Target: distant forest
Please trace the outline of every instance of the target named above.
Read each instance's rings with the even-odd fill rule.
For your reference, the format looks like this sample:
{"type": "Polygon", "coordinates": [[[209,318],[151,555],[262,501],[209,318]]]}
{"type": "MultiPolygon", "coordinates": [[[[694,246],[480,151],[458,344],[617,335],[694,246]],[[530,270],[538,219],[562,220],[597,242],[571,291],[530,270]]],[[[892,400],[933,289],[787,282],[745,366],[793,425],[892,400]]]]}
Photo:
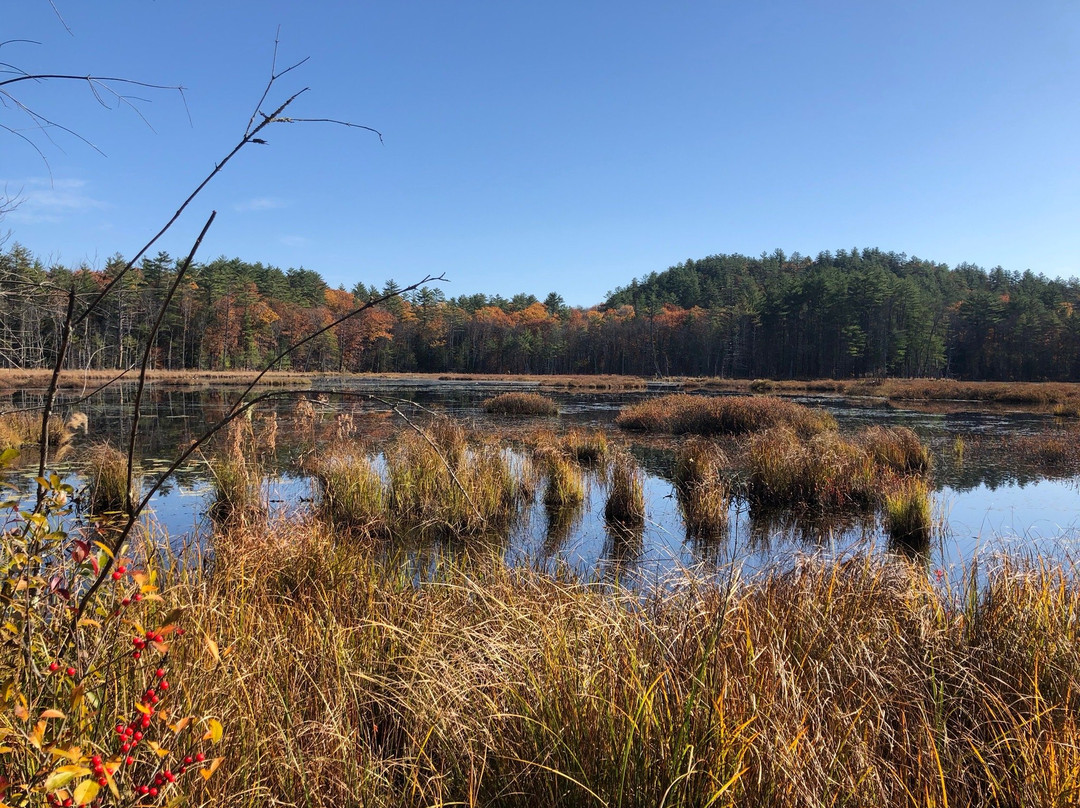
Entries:
{"type": "MultiPolygon", "coordinates": [[[[962,264],[954,268],[901,254],[867,249],[821,253],[815,258],[777,252],[759,257],[720,254],[682,263],[614,290],[603,303],[588,308],[568,307],[555,291],[542,301],[527,293],[508,298],[477,293],[448,299],[440,288],[424,288],[366,311],[306,346],[288,364],[293,370],[682,375],[777,378],[923,376],[1008,380],[1080,380],[1080,282],[962,264]]],[[[393,282],[331,289],[317,272],[221,258],[192,267],[154,343],[152,365],[161,369],[246,369],[258,367],[282,348],[373,297],[400,288],[393,282]]],[[[36,368],[52,362],[64,311],[63,291],[73,286],[89,300],[124,265],[116,255],[100,270],[46,265],[17,243],[0,254],[0,367],[36,368]]],[[[94,369],[131,366],[176,270],[178,261],[162,252],[126,275],[91,318],[84,319],[73,336],[70,364],[94,369]]]]}

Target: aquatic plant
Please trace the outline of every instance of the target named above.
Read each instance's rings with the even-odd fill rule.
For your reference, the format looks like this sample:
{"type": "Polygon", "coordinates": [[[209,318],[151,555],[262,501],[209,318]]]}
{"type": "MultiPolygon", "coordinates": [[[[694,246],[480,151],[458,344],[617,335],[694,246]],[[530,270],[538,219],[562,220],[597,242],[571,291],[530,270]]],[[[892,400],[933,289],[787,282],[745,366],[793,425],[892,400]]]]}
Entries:
{"type": "Polygon", "coordinates": [[[625,452],[618,452],[613,459],[609,473],[607,497],[605,503],[605,520],[623,527],[639,527],[645,523],[644,475],[640,467],[631,455],[625,452]]]}
{"type": "Polygon", "coordinates": [[[602,466],[609,458],[610,448],[606,435],[600,430],[593,430],[587,431],[576,429],[571,429],[562,438],[560,442],[561,449],[571,458],[580,464],[590,467],[602,466]]]}
{"type": "Polygon", "coordinates": [[[585,476],[580,467],[558,452],[546,457],[544,466],[547,479],[544,491],[544,505],[549,514],[567,508],[575,508],[585,500],[585,476]]]}
{"type": "Polygon", "coordinates": [[[923,444],[912,430],[906,427],[872,426],[859,433],[858,439],[873,459],[875,463],[900,475],[925,475],[931,470],[932,458],[928,447],[923,444]]]}
{"type": "Polygon", "coordinates": [[[384,535],[387,529],[388,516],[385,486],[369,457],[361,451],[337,447],[332,452],[317,459],[312,470],[321,492],[318,505],[318,512],[334,525],[372,536],[384,535]]]}
{"type": "Polygon", "coordinates": [[[884,494],[884,520],[886,531],[892,541],[909,548],[924,550],[929,547],[932,527],[932,512],[929,487],[925,480],[917,478],[907,478],[897,483],[884,494]]]}
{"type": "Polygon", "coordinates": [[[822,410],[813,409],[787,400],[769,396],[705,396],[685,394],[672,394],[625,407],[616,418],[617,425],[623,429],[676,434],[720,435],[758,432],[777,426],[785,426],[803,437],[837,429],[835,419],[822,410]]]}
{"type": "MultiPolygon", "coordinates": [[[[87,448],[82,461],[82,467],[87,478],[85,503],[88,511],[93,514],[118,513],[125,511],[129,495],[127,484],[127,455],[108,443],[100,443],[87,448]]],[[[138,491],[131,491],[130,496],[135,497],[138,491]]]]}
{"type": "Polygon", "coordinates": [[[482,409],[488,414],[515,415],[551,416],[558,414],[558,407],[552,399],[535,393],[513,392],[508,392],[486,399],[482,403],[482,409]]]}

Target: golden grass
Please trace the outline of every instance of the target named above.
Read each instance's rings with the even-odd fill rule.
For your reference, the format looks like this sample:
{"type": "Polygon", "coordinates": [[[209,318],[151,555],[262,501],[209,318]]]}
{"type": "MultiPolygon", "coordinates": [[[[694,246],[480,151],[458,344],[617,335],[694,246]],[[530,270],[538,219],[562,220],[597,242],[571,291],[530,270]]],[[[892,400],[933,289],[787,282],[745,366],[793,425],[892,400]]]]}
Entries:
{"type": "Polygon", "coordinates": [[[535,393],[513,392],[508,392],[484,400],[481,405],[484,412],[489,414],[510,415],[553,416],[558,414],[558,408],[552,399],[535,393]]]}
{"type": "Polygon", "coordinates": [[[624,527],[634,528],[645,524],[644,473],[632,456],[625,452],[621,452],[615,456],[611,466],[608,484],[608,493],[605,503],[605,521],[624,527]]]}
{"type": "Polygon", "coordinates": [[[726,535],[728,528],[730,501],[730,489],[727,478],[730,470],[728,458],[720,447],[711,441],[702,439],[692,439],[679,447],[675,454],[674,478],[676,487],[676,493],[688,535],[694,538],[715,539],[726,535]]]}
{"type": "Polygon", "coordinates": [[[606,435],[600,430],[593,430],[587,431],[576,429],[570,429],[560,440],[561,449],[571,458],[582,465],[595,468],[605,464],[611,451],[606,435]]]}
{"type": "Polygon", "coordinates": [[[928,447],[922,444],[918,437],[911,429],[904,427],[894,427],[872,426],[862,431],[859,436],[859,441],[877,464],[899,475],[917,474],[922,475],[929,473],[932,465],[932,458],[928,447]]]}
{"type": "Polygon", "coordinates": [[[924,480],[917,478],[908,478],[899,482],[884,494],[884,522],[887,533],[892,541],[905,547],[924,551],[929,548],[932,526],[932,514],[929,485],[924,480]]]}
{"type": "Polygon", "coordinates": [[[462,559],[416,584],[415,567],[378,558],[314,525],[292,524],[219,538],[213,577],[192,568],[163,592],[182,608],[194,637],[213,636],[229,655],[216,665],[202,642],[176,643],[171,680],[226,728],[223,765],[205,785],[196,777],[192,803],[209,806],[600,806],[760,806],[764,808],[975,806],[1073,806],[1080,789],[1080,634],[1076,627],[1080,596],[1073,568],[1009,561],[968,582],[962,599],[933,585],[916,565],[864,557],[837,564],[809,558],[790,569],[721,586],[696,583],[657,590],[652,597],[558,580],[527,569],[507,570],[499,559],[462,559]]]}
{"type": "Polygon", "coordinates": [[[327,455],[318,458],[313,465],[313,475],[321,491],[318,508],[320,514],[337,527],[356,530],[367,535],[385,535],[388,527],[387,499],[385,487],[370,458],[361,451],[338,448],[327,455]]]}
{"type": "Polygon", "coordinates": [[[564,509],[577,509],[585,500],[585,475],[580,467],[558,452],[544,456],[543,461],[547,477],[543,498],[544,506],[550,515],[564,509]]]}
{"type": "Polygon", "coordinates": [[[787,400],[766,396],[721,396],[713,397],[674,393],[623,408],[615,421],[622,429],[677,434],[720,435],[756,432],[784,425],[803,437],[836,429],[835,419],[823,411],[812,409],[787,400]]]}
{"type": "MultiPolygon", "coordinates": [[[[91,514],[117,513],[125,512],[128,494],[127,483],[127,458],[125,453],[107,443],[100,443],[87,448],[82,466],[87,479],[86,488],[86,507],[91,514]]],[[[137,491],[132,491],[132,497],[136,495],[137,491]]]]}
{"type": "MultiPolygon", "coordinates": [[[[18,449],[29,446],[35,446],[39,443],[42,420],[41,413],[32,411],[20,411],[0,415],[0,452],[10,448],[18,449]]],[[[69,423],[57,415],[50,416],[48,423],[48,439],[52,450],[62,449],[69,443],[76,428],[83,425],[85,416],[79,414],[69,423]]]]}

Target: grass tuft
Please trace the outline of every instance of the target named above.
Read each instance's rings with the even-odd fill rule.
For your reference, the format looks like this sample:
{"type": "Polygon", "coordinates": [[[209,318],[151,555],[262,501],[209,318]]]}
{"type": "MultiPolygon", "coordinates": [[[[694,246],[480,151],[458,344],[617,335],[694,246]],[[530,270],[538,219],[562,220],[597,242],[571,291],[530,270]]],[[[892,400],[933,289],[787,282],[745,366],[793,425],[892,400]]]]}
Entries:
{"type": "Polygon", "coordinates": [[[606,521],[625,527],[635,528],[645,524],[644,475],[640,467],[631,455],[621,451],[614,458],[611,465],[606,503],[604,512],[606,521]]]}
{"type": "Polygon", "coordinates": [[[615,422],[623,429],[678,434],[716,435],[752,433],[783,425],[803,437],[837,429],[835,420],[824,411],[809,408],[787,400],[768,396],[723,396],[713,397],[684,394],[672,394],[622,408],[615,422]]]}
{"type": "Polygon", "coordinates": [[[125,453],[107,443],[100,443],[86,449],[83,468],[87,478],[85,503],[89,512],[96,515],[108,513],[124,513],[127,503],[127,458],[125,453]]]}
{"type": "Polygon", "coordinates": [[[909,478],[901,481],[884,494],[884,511],[886,531],[892,541],[906,547],[923,550],[929,547],[932,525],[932,512],[929,486],[923,479],[909,478]]]}
{"type": "Polygon", "coordinates": [[[489,414],[512,415],[547,416],[558,415],[558,409],[553,399],[534,393],[511,392],[498,395],[487,399],[482,402],[482,409],[489,414]]]}

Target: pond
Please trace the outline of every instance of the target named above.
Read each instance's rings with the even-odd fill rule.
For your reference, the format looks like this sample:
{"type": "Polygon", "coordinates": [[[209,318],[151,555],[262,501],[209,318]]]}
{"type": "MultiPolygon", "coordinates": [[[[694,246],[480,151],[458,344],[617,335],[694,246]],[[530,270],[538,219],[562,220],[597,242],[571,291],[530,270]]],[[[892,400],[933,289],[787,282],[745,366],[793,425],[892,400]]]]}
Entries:
{"type": "MultiPolygon", "coordinates": [[[[822,521],[789,514],[754,515],[743,500],[733,499],[726,536],[705,541],[687,535],[672,480],[676,439],[622,432],[614,424],[621,407],[671,391],[664,388],[615,392],[543,389],[558,404],[560,416],[536,418],[487,416],[480,401],[500,391],[537,389],[527,384],[412,379],[375,382],[343,379],[319,381],[307,394],[315,407],[301,420],[296,414],[296,395],[260,403],[259,414],[276,413],[280,426],[273,450],[275,472],[264,491],[277,514],[307,511],[317,494],[300,461],[324,443],[345,437],[362,442],[376,453],[383,441],[436,413],[449,415],[484,433],[499,433],[511,445],[531,430],[597,429],[627,448],[645,472],[646,524],[631,537],[613,535],[604,518],[605,487],[595,474],[587,483],[585,506],[573,518],[552,524],[538,496],[504,537],[500,548],[510,563],[566,568],[587,578],[654,578],[680,566],[718,570],[733,560],[752,570],[778,564],[805,552],[849,553],[871,548],[885,553],[892,550],[874,514],[822,521]]],[[[846,434],[871,425],[909,427],[929,446],[935,460],[931,479],[936,530],[925,563],[938,570],[965,564],[975,554],[1005,548],[1049,555],[1071,553],[1077,545],[1080,519],[1080,485],[1070,460],[1036,458],[1032,440],[1049,434],[1060,441],[1076,442],[1072,428],[1048,413],[1008,410],[959,401],[933,407],[831,397],[799,397],[794,400],[829,411],[846,434]]],[[[157,386],[150,388],[144,403],[138,451],[142,470],[149,476],[167,467],[178,451],[224,412],[240,389],[157,386]]],[[[207,461],[201,456],[181,468],[152,498],[152,516],[175,547],[203,542],[213,528],[208,515],[213,488],[207,461]]],[[[89,418],[72,451],[57,467],[78,483],[79,446],[106,440],[120,446],[131,419],[132,386],[119,385],[77,408],[89,418]]],[[[23,390],[0,402],[0,411],[39,403],[41,391],[23,390]]],[[[16,470],[30,486],[33,472],[25,466],[16,470]]]]}

